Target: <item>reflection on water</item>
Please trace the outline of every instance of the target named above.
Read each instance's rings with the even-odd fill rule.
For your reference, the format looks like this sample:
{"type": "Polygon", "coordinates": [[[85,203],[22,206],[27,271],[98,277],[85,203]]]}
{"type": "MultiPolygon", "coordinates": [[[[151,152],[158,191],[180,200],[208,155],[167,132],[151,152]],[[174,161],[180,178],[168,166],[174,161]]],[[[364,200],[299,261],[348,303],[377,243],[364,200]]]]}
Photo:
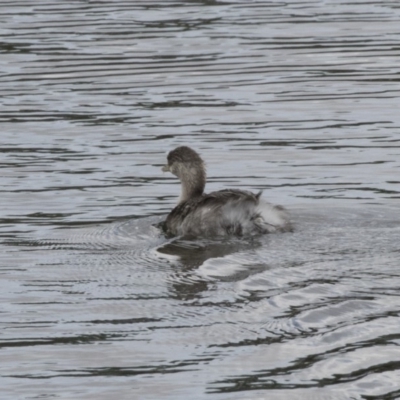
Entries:
{"type": "Polygon", "coordinates": [[[350,2],[337,1],[311,2],[202,1],[70,2],[66,4],[44,0],[31,3],[23,1],[0,3],[0,112],[1,132],[0,155],[0,296],[1,398],[158,399],[216,398],[221,399],[394,399],[400,396],[399,342],[399,170],[400,166],[398,56],[400,9],[394,1],[350,2]],[[263,191],[266,199],[290,209],[296,227],[293,233],[221,241],[166,239],[156,227],[178,200],[179,185],[175,178],[160,171],[168,151],[183,143],[200,151],[208,163],[208,191],[229,187],[263,191]]]}

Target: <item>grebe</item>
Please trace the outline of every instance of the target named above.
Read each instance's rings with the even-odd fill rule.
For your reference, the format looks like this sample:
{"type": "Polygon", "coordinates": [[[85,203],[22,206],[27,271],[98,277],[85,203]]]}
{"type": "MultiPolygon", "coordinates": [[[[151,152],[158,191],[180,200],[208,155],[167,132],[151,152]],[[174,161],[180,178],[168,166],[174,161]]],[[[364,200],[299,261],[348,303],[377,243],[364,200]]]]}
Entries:
{"type": "Polygon", "coordinates": [[[164,172],[168,171],[178,177],[181,183],[181,194],[178,205],[171,211],[164,223],[164,231],[170,236],[198,237],[231,236],[242,236],[278,232],[285,232],[293,230],[287,212],[282,206],[271,204],[261,199],[262,192],[255,194],[248,191],[233,189],[226,189],[205,194],[204,190],[206,182],[206,172],[204,162],[197,152],[186,146],[181,146],[171,151],[167,156],[168,164],[161,168],[164,172]]]}

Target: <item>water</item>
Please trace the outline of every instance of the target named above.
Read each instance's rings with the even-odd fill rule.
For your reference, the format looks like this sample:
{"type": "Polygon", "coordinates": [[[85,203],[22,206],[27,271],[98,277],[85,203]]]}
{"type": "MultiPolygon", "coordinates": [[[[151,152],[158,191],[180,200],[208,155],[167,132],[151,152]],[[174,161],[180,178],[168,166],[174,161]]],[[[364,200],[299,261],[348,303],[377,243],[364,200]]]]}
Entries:
{"type": "Polygon", "coordinates": [[[0,173],[0,300],[0,399],[315,399],[400,399],[400,249],[400,190],[399,35],[400,9],[394,1],[294,1],[282,2],[208,1],[64,2],[24,0],[0,3],[0,173]],[[241,240],[209,241],[166,240],[156,226],[176,202],[180,190],[175,178],[161,172],[167,151],[183,143],[200,151],[208,164],[208,191],[229,187],[264,190],[264,197],[290,210],[296,232],[241,240]]]}

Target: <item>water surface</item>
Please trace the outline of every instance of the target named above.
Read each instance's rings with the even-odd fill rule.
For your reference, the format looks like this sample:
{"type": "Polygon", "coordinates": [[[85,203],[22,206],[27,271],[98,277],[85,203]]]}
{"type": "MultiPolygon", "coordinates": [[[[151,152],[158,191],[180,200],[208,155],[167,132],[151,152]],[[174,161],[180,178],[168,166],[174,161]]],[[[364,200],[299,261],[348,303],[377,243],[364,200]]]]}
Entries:
{"type": "Polygon", "coordinates": [[[331,399],[400,399],[400,271],[400,186],[399,39],[400,9],[394,1],[287,1],[206,1],[64,2],[20,0],[0,3],[0,222],[0,386],[2,399],[331,399]],[[187,241],[166,239],[156,227],[176,202],[180,187],[173,176],[160,172],[168,151],[182,144],[196,148],[207,161],[209,191],[230,187],[264,191],[264,197],[288,208],[296,228],[293,233],[241,239],[187,241]]]}

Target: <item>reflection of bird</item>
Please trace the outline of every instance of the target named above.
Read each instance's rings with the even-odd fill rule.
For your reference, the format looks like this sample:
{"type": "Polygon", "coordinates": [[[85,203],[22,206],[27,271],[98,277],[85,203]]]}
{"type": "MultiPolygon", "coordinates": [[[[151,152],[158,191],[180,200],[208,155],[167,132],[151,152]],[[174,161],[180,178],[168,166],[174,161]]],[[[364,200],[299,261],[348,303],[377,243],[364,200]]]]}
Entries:
{"type": "Polygon", "coordinates": [[[206,182],[206,173],[204,163],[199,154],[189,147],[181,146],[170,152],[167,157],[169,163],[163,167],[162,171],[169,171],[178,177],[181,182],[181,196],[178,205],[171,211],[166,220],[164,226],[166,233],[173,236],[205,237],[234,235],[239,236],[251,235],[263,233],[282,232],[292,230],[286,210],[281,206],[273,205],[260,199],[261,192],[255,194],[248,191],[233,189],[228,189],[212,192],[208,194],[203,193],[206,182]]]}

